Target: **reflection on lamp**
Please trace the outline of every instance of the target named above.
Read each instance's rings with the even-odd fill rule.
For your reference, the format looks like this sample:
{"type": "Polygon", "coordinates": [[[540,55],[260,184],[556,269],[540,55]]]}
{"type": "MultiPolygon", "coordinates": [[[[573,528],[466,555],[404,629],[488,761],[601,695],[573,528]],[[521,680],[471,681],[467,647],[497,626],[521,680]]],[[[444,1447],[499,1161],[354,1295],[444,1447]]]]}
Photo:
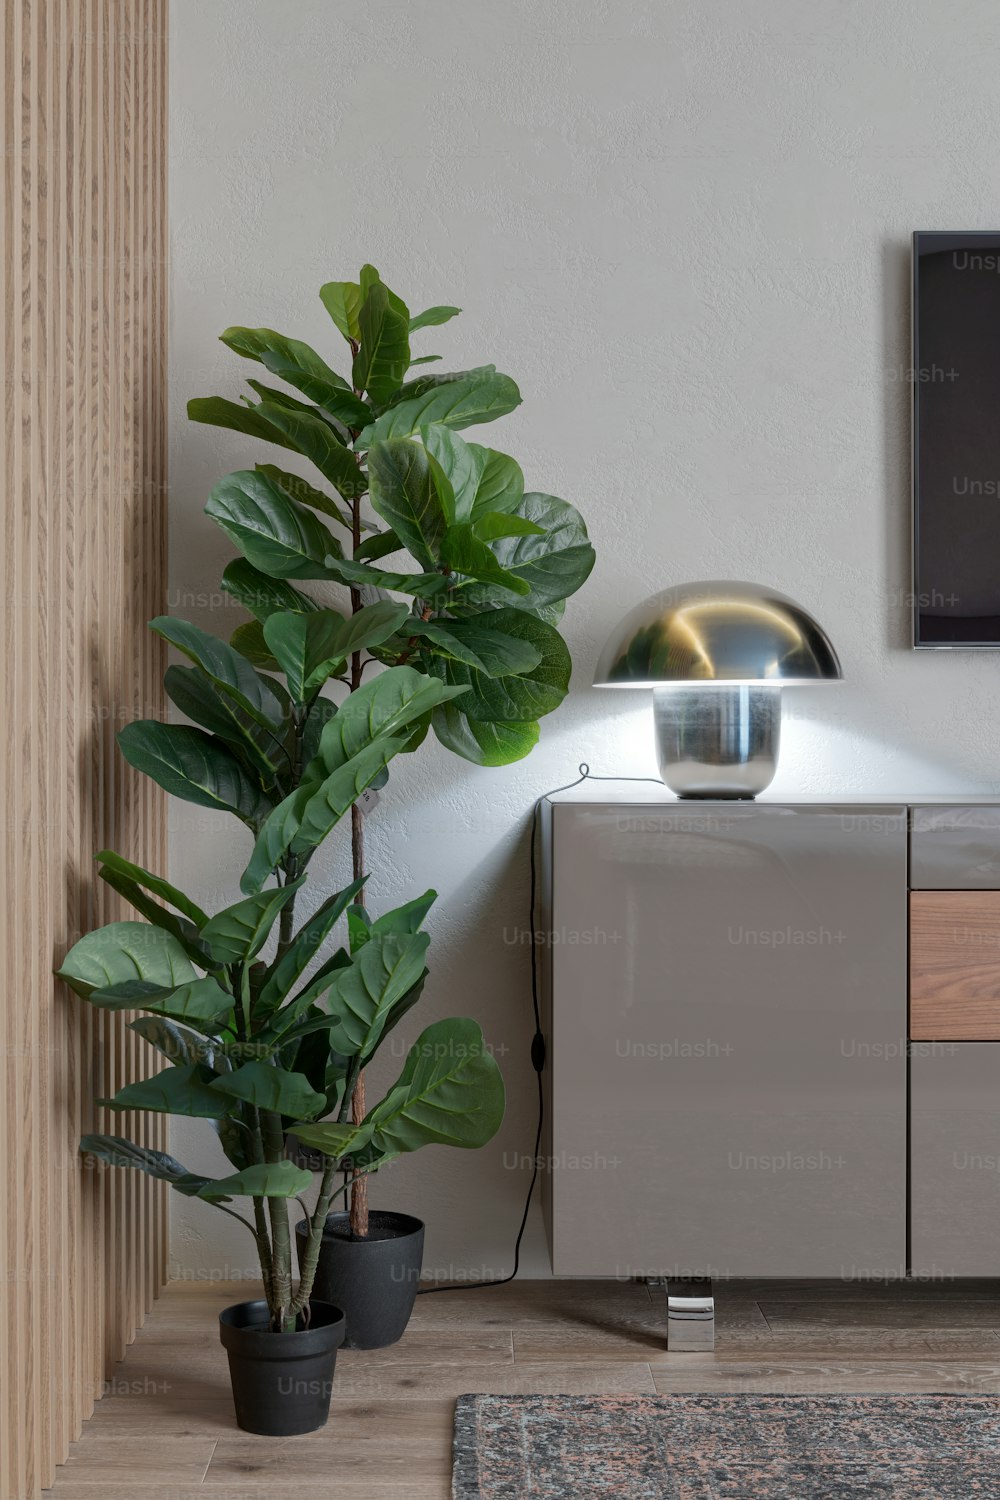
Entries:
{"type": "Polygon", "coordinates": [[[628,614],[610,635],[595,672],[595,687],[652,689],[654,696],[654,722],[660,774],[667,785],[681,797],[751,799],[767,787],[775,774],[780,740],[780,688],[842,679],[840,664],[830,640],[815,619],[790,598],[773,589],[734,580],[680,584],[651,597],[628,614]]]}

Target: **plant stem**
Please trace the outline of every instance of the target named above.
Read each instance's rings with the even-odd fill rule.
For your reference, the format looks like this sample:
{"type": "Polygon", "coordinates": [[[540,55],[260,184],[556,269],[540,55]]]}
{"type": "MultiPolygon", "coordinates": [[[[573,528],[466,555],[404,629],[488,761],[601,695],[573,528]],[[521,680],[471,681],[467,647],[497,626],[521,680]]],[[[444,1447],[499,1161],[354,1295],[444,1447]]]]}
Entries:
{"type": "MultiPolygon", "coordinates": [[[[297,790],[302,772],[302,755],[305,720],[307,711],[297,704],[292,706],[293,741],[292,764],[292,785],[297,790]]],[[[294,894],[282,909],[279,920],[279,938],[275,962],[281,958],[292,942],[294,931],[294,913],[296,898],[294,894]]],[[[299,872],[299,861],[296,855],[289,854],[282,862],[286,885],[297,879],[299,872]]]]}
{"type": "MultiPolygon", "coordinates": [[[[290,1332],[295,1330],[295,1316],[289,1313],[292,1296],[292,1261],[291,1240],[286,1199],[268,1198],[268,1206],[271,1229],[272,1270],[269,1304],[272,1325],[278,1332],[290,1332]]],[[[284,1156],[284,1137],[280,1114],[270,1111],[261,1111],[260,1116],[265,1158],[268,1162],[280,1162],[284,1156]]]]}
{"type": "Polygon", "coordinates": [[[273,1260],[263,1199],[256,1196],[253,1200],[257,1244],[266,1298],[270,1310],[273,1302],[273,1260]]]}
{"type": "Polygon", "coordinates": [[[333,1190],[337,1166],[336,1159],[328,1159],[323,1175],[315,1209],[309,1221],[309,1233],[301,1264],[298,1290],[292,1302],[290,1312],[293,1317],[304,1310],[308,1303],[311,1295],[322,1238],[333,1190]]]}
{"type": "MultiPolygon", "coordinates": [[[[362,1238],[368,1234],[368,1201],[366,1176],[356,1173],[352,1179],[350,1202],[350,1228],[352,1236],[362,1238]]],[[[365,875],[365,860],[363,816],[356,802],[351,810],[352,854],[353,879],[357,881],[365,875]]],[[[357,1077],[352,1098],[352,1117],[355,1123],[361,1123],[365,1113],[365,1081],[363,1070],[357,1077]]],[[[352,498],[352,537],[354,551],[360,545],[361,536],[360,495],[352,498]]],[[[350,691],[355,691],[361,684],[363,670],[362,655],[360,651],[352,655],[350,691]]],[[[360,592],[355,588],[350,591],[352,615],[357,613],[361,606],[360,592]]],[[[363,886],[356,899],[361,906],[366,902],[363,886]]]]}

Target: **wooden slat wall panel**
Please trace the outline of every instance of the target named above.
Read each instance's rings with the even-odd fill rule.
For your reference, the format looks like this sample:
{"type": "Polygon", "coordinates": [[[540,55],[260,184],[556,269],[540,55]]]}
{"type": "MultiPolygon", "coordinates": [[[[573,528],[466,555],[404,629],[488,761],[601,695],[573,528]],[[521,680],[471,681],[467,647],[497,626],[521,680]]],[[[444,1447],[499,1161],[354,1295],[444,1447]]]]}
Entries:
{"type": "Polygon", "coordinates": [[[144,622],[165,607],[165,166],[166,0],[6,0],[0,33],[5,89],[2,123],[4,168],[0,244],[3,273],[3,601],[6,614],[0,680],[5,892],[0,907],[4,1002],[0,1010],[0,1272],[0,1500],[34,1497],[46,1486],[166,1276],[166,1216],[161,1187],[135,1174],[90,1170],[77,1153],[79,1134],[90,1129],[112,1130],[163,1147],[164,1122],[108,1116],[92,1103],[151,1066],[122,1017],[93,1012],[51,979],[52,967],[82,931],[129,913],[93,875],[93,854],[108,845],[152,869],[166,869],[165,809],[158,791],[127,768],[113,745],[116,728],[134,717],[162,715],[160,651],[144,622]]]}

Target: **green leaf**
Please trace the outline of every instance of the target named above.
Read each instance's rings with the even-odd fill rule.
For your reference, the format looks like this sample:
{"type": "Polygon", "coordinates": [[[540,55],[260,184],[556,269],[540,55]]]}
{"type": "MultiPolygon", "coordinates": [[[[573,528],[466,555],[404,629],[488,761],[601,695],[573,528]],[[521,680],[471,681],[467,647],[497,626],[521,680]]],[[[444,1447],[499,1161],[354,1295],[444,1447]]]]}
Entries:
{"type": "Polygon", "coordinates": [[[267,646],[260,621],[253,620],[240,625],[233,633],[229,643],[259,670],[277,673],[282,670],[267,646]]]}
{"type": "Polygon", "coordinates": [[[302,731],[301,761],[303,765],[308,765],[314,758],[317,752],[323,728],[337,712],[337,704],[331,699],[324,697],[322,693],[313,700],[307,711],[302,731]]]}
{"type": "Polygon", "coordinates": [[[333,485],[345,500],[351,500],[364,494],[367,489],[364,472],[359,468],[354,454],[339,439],[331,426],[320,415],[276,405],[270,401],[264,401],[258,409],[272,426],[287,436],[295,449],[310,460],[333,485]]]}
{"type": "Polygon", "coordinates": [[[402,542],[396,533],[390,529],[384,532],[376,532],[361,542],[354,550],[353,557],[355,561],[374,561],[398,551],[402,548],[402,542]]]}
{"type": "Polygon", "coordinates": [[[354,428],[361,428],[373,416],[369,407],[353,394],[347,382],[329,367],[309,345],[265,329],[231,328],[221,335],[221,340],[243,356],[260,361],[271,373],[296,388],[346,426],[354,428]]]}
{"type": "MultiPolygon", "coordinates": [[[[516,513],[540,527],[544,533],[500,540],[492,547],[497,560],[509,576],[519,579],[520,608],[535,610],[567,597],[579,589],[591,573],[595,558],[582,518],[573,506],[552,496],[530,492],[524,496],[516,513]]],[[[461,598],[477,604],[515,604],[515,600],[498,588],[475,586],[461,590],[461,598]]]]}
{"type": "Polygon", "coordinates": [[[268,682],[232,646],[186,621],[165,616],[150,620],[150,628],[192,660],[219,690],[238,705],[258,724],[277,733],[283,717],[283,709],[268,682]]]}
{"type": "Polygon", "coordinates": [[[168,1067],[151,1077],[125,1086],[110,1099],[98,1101],[111,1109],[137,1109],[174,1115],[204,1118],[220,1117],[232,1111],[232,1103],[210,1087],[213,1076],[211,1069],[202,1064],[168,1067]]]}
{"type": "Polygon", "coordinates": [[[281,731],[277,725],[270,729],[265,729],[239,706],[236,700],[217,690],[199,668],[170,665],[164,675],[164,685],[168,695],[179,709],[203,728],[216,735],[237,751],[260,776],[265,786],[273,783],[277,769],[275,756],[280,755],[281,731]]]}
{"type": "Polygon", "coordinates": [[[369,939],[371,930],[371,918],[363,906],[355,905],[350,908],[347,913],[350,956],[354,957],[369,939]]]}
{"type": "Polygon", "coordinates": [[[117,734],[117,743],[129,764],[155,781],[169,793],[200,806],[232,812],[252,827],[267,816],[271,802],[243,765],[222,741],[188,726],[167,724],[146,720],[127,725],[117,734]]]}
{"type": "Polygon", "coordinates": [[[473,531],[477,538],[487,543],[504,538],[537,535],[545,535],[545,529],[521,516],[499,512],[488,511],[479,513],[472,524],[473,531]]]}
{"type": "Polygon", "coordinates": [[[569,651],[558,632],[537,617],[515,609],[504,609],[477,616],[473,623],[487,635],[492,630],[505,647],[519,638],[521,644],[533,652],[535,660],[530,667],[517,673],[484,674],[459,663],[448,662],[435,668],[448,684],[467,684],[470,691],[460,699],[460,711],[467,719],[497,723],[530,722],[550,713],[561,704],[568,690],[572,665],[569,651]]]}
{"type": "Polygon", "coordinates": [[[170,934],[145,922],[125,921],[109,924],[83,936],[68,952],[56,975],[85,1000],[93,991],[105,989],[129,980],[144,980],[170,988],[196,978],[195,970],[178,941],[170,934]]]}
{"type": "Polygon", "coordinates": [[[282,363],[293,367],[303,373],[324,377],[341,388],[348,389],[347,382],[333,371],[309,345],[266,328],[229,327],[220,336],[220,341],[244,357],[266,364],[268,357],[276,358],[282,363]]]}
{"type": "Polygon", "coordinates": [[[240,1171],[252,1165],[252,1148],[248,1132],[239,1119],[228,1116],[211,1121],[223,1151],[229,1161],[240,1171]]]}
{"type": "Polygon", "coordinates": [[[253,1164],[230,1176],[210,1182],[200,1189],[197,1195],[211,1202],[238,1196],[291,1198],[307,1190],[312,1185],[312,1173],[297,1167],[291,1161],[284,1159],[278,1162],[253,1164]]]}
{"type": "Polygon", "coordinates": [[[291,499],[336,520],[349,531],[352,527],[352,518],[337,501],[299,476],[269,464],[255,464],[255,471],[265,475],[291,499]]]}
{"type": "Polygon", "coordinates": [[[419,376],[405,383],[395,395],[391,404],[395,405],[404,400],[412,400],[446,384],[453,384],[460,381],[467,382],[496,374],[496,366],[491,364],[460,371],[435,372],[419,376]]]}
{"type": "Polygon", "coordinates": [[[156,1179],[165,1181],[185,1196],[194,1196],[212,1180],[190,1172],[172,1157],[165,1153],[137,1145],[120,1136],[96,1134],[81,1137],[80,1152],[101,1160],[107,1165],[137,1169],[156,1179]]]}
{"type": "Polygon", "coordinates": [[[256,1000],[255,1014],[268,1016],[284,1002],[301,975],[316,956],[332,929],[364,885],[366,877],[361,877],[342,890],[330,896],[302,926],[288,949],[268,970],[256,1000]]]}
{"type": "Polygon", "coordinates": [[[421,435],[425,448],[438,465],[448,482],[452,496],[451,519],[461,521],[469,519],[483,470],[485,450],[474,444],[468,443],[447,426],[436,423],[424,429],[421,435]]]}
{"type": "Polygon", "coordinates": [[[482,468],[471,515],[473,520],[486,513],[493,512],[511,513],[517,510],[524,496],[524,480],[521,468],[513,458],[496,450],[471,445],[482,455],[482,468]]]}
{"type": "Polygon", "coordinates": [[[333,1122],[314,1123],[303,1122],[292,1125],[291,1130],[302,1144],[328,1157],[339,1160],[349,1155],[367,1144],[371,1134],[370,1128],[361,1125],[333,1122]]]}
{"type": "Polygon", "coordinates": [[[265,573],[278,578],[313,579],[334,577],[326,563],[339,557],[342,549],[327,529],[311,512],[294,501],[264,473],[245,469],[228,475],[213,488],[205,511],[230,537],[254,566],[265,573]]]}
{"type": "Polygon", "coordinates": [[[328,775],[347,763],[375,739],[397,735],[447,697],[459,695],[435,679],[406,665],[382,672],[349,695],[323,730],[315,763],[307,769],[307,775],[317,777],[324,772],[328,775]]]}
{"type": "Polygon", "coordinates": [[[419,357],[410,361],[410,368],[440,361],[443,356],[432,354],[419,357]]]}
{"type": "Polygon", "coordinates": [[[522,631],[504,632],[501,626],[493,625],[494,616],[502,613],[506,617],[509,612],[491,611],[465,620],[438,620],[425,622],[414,620],[407,627],[410,632],[428,641],[434,654],[450,658],[491,677],[529,672],[541,662],[541,652],[522,631]]]}
{"type": "MultiPolygon", "coordinates": [[[[501,566],[495,551],[477,537],[470,522],[458,522],[448,527],[441,546],[441,560],[455,571],[484,584],[492,585],[514,593],[528,596],[531,586],[519,576],[501,566]]],[[[482,595],[478,593],[472,596],[477,603],[481,602],[482,595]]]]}
{"type": "MultiPolygon", "coordinates": [[[[374,285],[385,285],[378,270],[371,263],[367,263],[361,267],[359,279],[362,296],[362,306],[365,297],[374,285]]],[[[408,320],[409,316],[408,310],[400,297],[386,286],[386,290],[390,304],[397,312],[405,312],[408,320]]]]}
{"type": "Polygon", "coordinates": [[[429,308],[409,320],[409,332],[412,333],[426,326],[437,326],[442,325],[461,312],[461,308],[441,305],[429,308]]]}
{"type": "Polygon", "coordinates": [[[529,613],[541,619],[546,623],[554,626],[558,625],[565,615],[566,600],[559,600],[549,605],[542,606],[530,611],[521,611],[525,613],[529,613]]]}
{"type": "Polygon", "coordinates": [[[233,997],[211,977],[191,980],[178,986],[164,986],[148,980],[132,979],[94,990],[88,998],[98,1008],[116,1010],[142,1009],[155,1015],[199,1025],[213,1022],[225,1015],[233,1008],[233,997]]]}
{"type": "Polygon", "coordinates": [[[389,1014],[396,1003],[416,984],[424,969],[424,959],[429,943],[429,935],[421,932],[400,933],[372,931],[368,940],[352,958],[351,964],[335,972],[327,992],[326,1009],[337,1024],[332,1038],[338,1054],[367,1062],[377,1048],[389,1014]]]}
{"type": "Polygon", "coordinates": [[[159,1014],[145,1014],[128,1023],[128,1028],[143,1038],[172,1063],[184,1065],[202,1062],[211,1067],[218,1045],[217,1039],[176,1021],[159,1014]]]}
{"type": "Polygon", "coordinates": [[[380,404],[388,400],[401,385],[410,362],[408,312],[379,280],[368,287],[359,315],[360,347],[353,361],[353,386],[355,390],[365,390],[373,401],[380,404]]]}
{"type": "Polygon", "coordinates": [[[294,896],[306,877],[302,875],[296,880],[275,889],[270,889],[249,897],[225,909],[212,918],[202,930],[202,938],[214,958],[221,964],[241,963],[250,961],[264,945],[275,920],[286,903],[294,896]]]}
{"type": "Polygon", "coordinates": [[[207,969],[214,967],[210,958],[205,952],[196,927],[193,923],[169,910],[151,897],[138,883],[112,865],[99,869],[101,878],[128,901],[151,924],[171,934],[180,944],[189,958],[198,966],[207,969]]]}
{"type": "Polygon", "coordinates": [[[405,593],[422,598],[430,598],[448,592],[452,581],[442,573],[407,574],[385,571],[349,560],[328,558],[325,576],[336,578],[347,584],[405,593]]]}
{"type": "Polygon", "coordinates": [[[412,934],[419,930],[427,914],[437,897],[437,891],[430,889],[420,896],[383,914],[373,922],[370,931],[375,934],[412,934]]]}
{"type": "Polygon", "coordinates": [[[404,739],[381,737],[331,773],[315,791],[303,808],[299,826],[291,842],[292,853],[304,855],[319,846],[370,783],[405,743],[404,739]]]}
{"type": "MultiPolygon", "coordinates": [[[[284,579],[272,578],[241,557],[229,563],[222,574],[221,587],[235,598],[261,622],[267,619],[269,615],[279,611],[309,613],[320,607],[308,596],[296,589],[284,579]]],[[[259,468],[272,477],[281,471],[259,468]]]]}
{"type": "Polygon", "coordinates": [[[397,402],[360,433],[355,445],[360,449],[370,448],[375,442],[407,437],[436,422],[441,422],[457,430],[491,421],[512,411],[520,404],[521,398],[516,384],[506,375],[490,371],[462,380],[444,381],[418,395],[397,402]]]}
{"type": "MultiPolygon", "coordinates": [[[[331,975],[351,962],[349,953],[341,948],[313,974],[305,987],[294,998],[288,1010],[289,1016],[300,1017],[329,986],[331,975]]],[[[285,1023],[286,1018],[284,1009],[272,1024],[280,1026],[282,1033],[287,1030],[285,1023]]],[[[305,1023],[300,1021],[293,1027],[293,1033],[300,1034],[305,1030],[305,1023]]],[[[323,1022],[329,1026],[330,1018],[323,1013],[323,1022]]],[[[261,1035],[270,1035],[272,1027],[267,1027],[261,1035]]]]}
{"type": "Polygon", "coordinates": [[[182,891],[161,877],[155,875],[126,859],[111,849],[100,850],[95,857],[96,862],[102,866],[101,874],[107,869],[128,877],[143,888],[160,897],[193,922],[196,927],[201,927],[208,919],[202,909],[182,891]]]}
{"type": "Polygon", "coordinates": [[[232,430],[264,440],[286,448],[294,448],[294,444],[279,430],[274,428],[257,407],[229,401],[220,397],[209,397],[191,399],[187,405],[187,417],[193,421],[232,430]]]}
{"type": "Polygon", "coordinates": [[[268,647],[286,677],[290,694],[295,702],[303,704],[333,675],[344,667],[344,656],[340,649],[345,623],[343,616],[333,610],[321,609],[311,614],[275,613],[264,622],[263,633],[268,647]]]}
{"type": "Polygon", "coordinates": [[[266,880],[274,872],[289,847],[300,826],[303,811],[319,785],[319,781],[305,781],[276,806],[261,825],[250,860],[241,878],[240,887],[248,896],[258,893],[266,880]]]}
{"type": "Polygon", "coordinates": [[[456,705],[446,704],[434,711],[432,718],[432,726],[439,741],[455,753],[476,764],[488,766],[501,766],[515,762],[527,756],[537,743],[539,735],[538,723],[520,722],[508,724],[469,720],[456,705]]]}
{"type": "Polygon", "coordinates": [[[361,288],[358,284],[347,282],[329,282],[321,287],[319,295],[326,310],[345,339],[356,343],[360,341],[361,335],[359,316],[362,300],[361,288]]]}
{"type": "Polygon", "coordinates": [[[332,610],[319,610],[311,614],[275,614],[264,623],[264,637],[286,674],[292,696],[298,702],[306,702],[354,652],[386,640],[410,614],[407,606],[386,601],[363,608],[347,618],[332,610]]]}
{"type": "Polygon", "coordinates": [[[376,512],[386,521],[419,564],[429,571],[436,567],[442,542],[448,528],[450,510],[432,473],[428,452],[419,444],[406,440],[376,443],[370,451],[368,464],[371,503],[376,512]]]}
{"type": "Polygon", "coordinates": [[[260,1061],[249,1061],[234,1071],[220,1075],[212,1084],[212,1088],[225,1095],[252,1105],[256,1108],[289,1116],[313,1117],[325,1108],[325,1094],[315,1092],[302,1074],[285,1070],[260,1061]]]}
{"type": "MultiPolygon", "coordinates": [[[[248,379],[247,383],[256,394],[261,403],[267,403],[268,407],[275,407],[316,417],[324,421],[335,431],[334,423],[317,406],[302,401],[283,390],[255,379],[248,379]]],[[[244,395],[240,397],[249,407],[254,405],[250,398],[244,395]]]]}
{"type": "Polygon", "coordinates": [[[402,741],[387,738],[368,745],[363,751],[324,780],[307,780],[277,806],[261,827],[253,853],[241,880],[241,889],[248,894],[256,894],[290,847],[297,853],[306,853],[318,845],[401,746],[402,741]]]}
{"type": "Polygon", "coordinates": [[[481,1029],[475,1021],[464,1017],[437,1021],[423,1031],[409,1053],[399,1079],[383,1101],[370,1112],[364,1123],[372,1126],[372,1147],[380,1154],[398,1154],[436,1143],[474,1150],[486,1144],[498,1131],[504,1115],[505,1091],[499,1068],[486,1047],[481,1029]]]}

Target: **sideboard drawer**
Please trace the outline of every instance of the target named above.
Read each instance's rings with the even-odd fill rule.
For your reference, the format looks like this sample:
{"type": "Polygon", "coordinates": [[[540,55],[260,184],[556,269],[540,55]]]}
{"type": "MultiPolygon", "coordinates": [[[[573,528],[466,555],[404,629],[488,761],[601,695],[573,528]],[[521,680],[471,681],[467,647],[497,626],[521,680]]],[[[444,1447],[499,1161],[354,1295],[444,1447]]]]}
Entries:
{"type": "Polygon", "coordinates": [[[996,1277],[1000,1262],[1000,1047],[988,1045],[941,1043],[914,1044],[911,1061],[911,1274],[922,1278],[996,1277]]]}
{"type": "Polygon", "coordinates": [[[1000,889],[1000,806],[966,806],[938,807],[913,807],[910,846],[910,886],[918,890],[1000,889]]]}
{"type": "Polygon", "coordinates": [[[924,890],[910,892],[910,1037],[916,1040],[973,1041],[1000,1040],[1000,891],[924,890]]]}

